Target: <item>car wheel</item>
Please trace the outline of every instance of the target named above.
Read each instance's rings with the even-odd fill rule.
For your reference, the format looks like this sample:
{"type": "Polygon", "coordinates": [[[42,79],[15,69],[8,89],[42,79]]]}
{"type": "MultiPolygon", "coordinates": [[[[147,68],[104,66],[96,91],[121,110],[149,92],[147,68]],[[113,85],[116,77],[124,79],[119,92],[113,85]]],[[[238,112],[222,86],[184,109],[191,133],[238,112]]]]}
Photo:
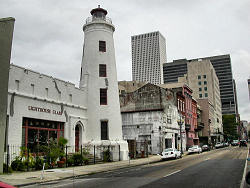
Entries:
{"type": "Polygon", "coordinates": [[[175,159],[177,159],[177,155],[175,155],[175,159]]]}

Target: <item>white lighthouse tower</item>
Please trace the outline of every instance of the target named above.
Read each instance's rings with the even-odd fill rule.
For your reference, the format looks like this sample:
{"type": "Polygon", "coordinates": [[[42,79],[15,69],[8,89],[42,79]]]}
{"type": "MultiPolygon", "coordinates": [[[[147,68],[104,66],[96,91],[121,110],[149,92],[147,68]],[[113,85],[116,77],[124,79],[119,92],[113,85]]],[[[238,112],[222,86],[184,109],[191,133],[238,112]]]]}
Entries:
{"type": "Polygon", "coordinates": [[[84,89],[87,93],[87,106],[88,120],[86,141],[96,145],[120,145],[120,159],[125,160],[128,156],[128,143],[122,139],[122,126],[120,110],[118,87],[115,54],[113,35],[115,28],[110,18],[106,17],[107,11],[99,6],[91,11],[91,17],[87,18],[86,22],[83,27],[84,35],[84,41],[82,63],[81,69],[80,88],[84,89]]]}

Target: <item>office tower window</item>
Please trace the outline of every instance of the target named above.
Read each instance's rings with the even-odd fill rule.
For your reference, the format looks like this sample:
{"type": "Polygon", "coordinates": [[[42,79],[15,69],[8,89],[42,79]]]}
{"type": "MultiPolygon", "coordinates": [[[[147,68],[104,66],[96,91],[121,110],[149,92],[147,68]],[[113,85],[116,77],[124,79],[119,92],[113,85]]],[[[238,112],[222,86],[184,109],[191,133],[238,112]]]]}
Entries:
{"type": "Polygon", "coordinates": [[[199,88],[199,91],[202,91],[202,88],[199,88]]]}
{"type": "Polygon", "coordinates": [[[198,79],[201,79],[201,75],[198,75],[198,79]]]}
{"type": "Polygon", "coordinates": [[[202,98],[202,94],[199,94],[199,98],[202,98]]]}
{"type": "Polygon", "coordinates": [[[203,75],[203,78],[206,79],[206,75],[203,75]]]}
{"type": "Polygon", "coordinates": [[[204,90],[207,91],[207,87],[204,87],[204,90]]]}
{"type": "Polygon", "coordinates": [[[207,81],[204,81],[204,85],[207,85],[207,81]]]}
{"type": "Polygon", "coordinates": [[[106,41],[99,41],[99,51],[102,52],[106,52],[106,41]]]}
{"type": "Polygon", "coordinates": [[[205,97],[208,97],[208,93],[205,93],[205,97]]]}
{"type": "Polygon", "coordinates": [[[200,82],[199,80],[198,85],[201,85],[201,81],[200,82]]]}

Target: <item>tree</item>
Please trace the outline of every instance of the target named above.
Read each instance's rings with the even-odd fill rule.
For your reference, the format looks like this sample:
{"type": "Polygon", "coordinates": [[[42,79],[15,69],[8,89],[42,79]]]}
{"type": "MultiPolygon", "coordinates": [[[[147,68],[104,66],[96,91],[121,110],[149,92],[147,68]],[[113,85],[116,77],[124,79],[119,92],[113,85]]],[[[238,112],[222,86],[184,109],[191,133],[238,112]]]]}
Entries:
{"type": "Polygon", "coordinates": [[[226,139],[229,140],[238,139],[239,135],[238,136],[237,129],[238,123],[236,121],[236,116],[232,114],[228,115],[223,115],[222,119],[223,121],[223,128],[226,139]]]}

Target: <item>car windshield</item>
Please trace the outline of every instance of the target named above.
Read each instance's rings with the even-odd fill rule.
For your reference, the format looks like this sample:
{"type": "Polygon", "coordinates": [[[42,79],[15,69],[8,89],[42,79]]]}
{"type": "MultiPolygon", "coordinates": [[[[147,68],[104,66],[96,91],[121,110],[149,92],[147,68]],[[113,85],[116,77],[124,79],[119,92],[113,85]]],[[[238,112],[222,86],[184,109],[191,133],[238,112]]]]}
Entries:
{"type": "Polygon", "coordinates": [[[193,145],[195,146],[189,147],[192,148],[198,148],[198,145],[193,145]]]}
{"type": "Polygon", "coordinates": [[[169,149],[165,149],[164,152],[174,151],[173,150],[172,148],[167,148],[169,149]]]}

